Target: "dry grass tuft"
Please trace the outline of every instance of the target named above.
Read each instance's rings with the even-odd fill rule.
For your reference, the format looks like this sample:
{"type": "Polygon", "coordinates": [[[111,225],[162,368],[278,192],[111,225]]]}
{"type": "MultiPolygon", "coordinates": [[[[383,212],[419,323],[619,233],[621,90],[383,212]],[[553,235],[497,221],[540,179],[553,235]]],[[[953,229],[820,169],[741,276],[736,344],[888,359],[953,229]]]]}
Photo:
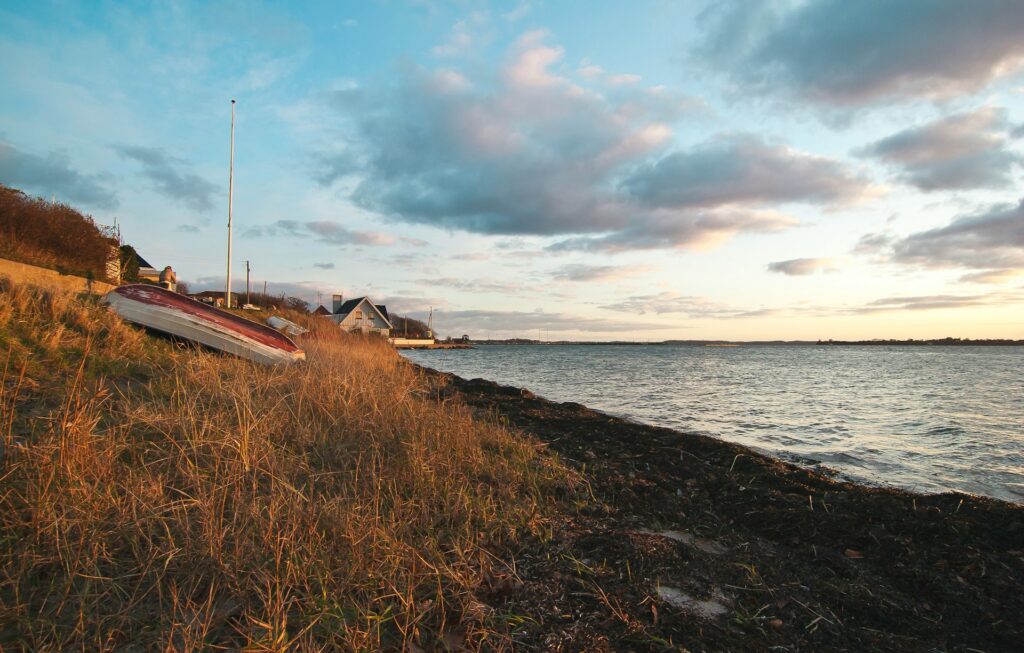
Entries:
{"type": "Polygon", "coordinates": [[[383,343],[317,332],[305,342],[309,360],[305,365],[272,368],[182,347],[131,328],[94,302],[0,280],[0,648],[42,650],[189,650],[215,648],[279,651],[308,650],[442,649],[456,643],[470,649],[508,647],[504,626],[473,595],[492,573],[503,573],[501,555],[524,533],[544,533],[551,498],[564,490],[569,474],[525,439],[475,419],[463,405],[432,401],[425,380],[383,343]]]}

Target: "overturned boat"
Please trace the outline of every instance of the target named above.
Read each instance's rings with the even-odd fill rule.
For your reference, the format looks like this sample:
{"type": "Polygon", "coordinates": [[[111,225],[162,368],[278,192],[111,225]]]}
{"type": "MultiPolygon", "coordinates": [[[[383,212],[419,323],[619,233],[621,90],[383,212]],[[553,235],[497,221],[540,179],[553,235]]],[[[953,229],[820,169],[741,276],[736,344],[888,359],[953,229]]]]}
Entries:
{"type": "Polygon", "coordinates": [[[271,316],[265,321],[268,325],[276,330],[281,331],[290,336],[298,336],[307,333],[307,329],[293,322],[278,316],[271,316]]]}
{"type": "Polygon", "coordinates": [[[305,352],[288,337],[272,328],[231,314],[160,287],[142,284],[120,286],[108,292],[104,299],[113,311],[127,321],[167,334],[263,364],[289,363],[305,359],[305,352]]]}

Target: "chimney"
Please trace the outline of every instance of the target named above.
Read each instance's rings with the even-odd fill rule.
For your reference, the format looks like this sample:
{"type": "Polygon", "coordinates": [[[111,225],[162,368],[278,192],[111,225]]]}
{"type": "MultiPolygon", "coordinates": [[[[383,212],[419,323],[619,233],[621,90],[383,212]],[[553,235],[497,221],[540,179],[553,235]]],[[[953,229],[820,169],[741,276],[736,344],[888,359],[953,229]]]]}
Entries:
{"type": "Polygon", "coordinates": [[[337,314],[339,311],[343,303],[343,294],[334,294],[332,297],[332,313],[337,314]]]}

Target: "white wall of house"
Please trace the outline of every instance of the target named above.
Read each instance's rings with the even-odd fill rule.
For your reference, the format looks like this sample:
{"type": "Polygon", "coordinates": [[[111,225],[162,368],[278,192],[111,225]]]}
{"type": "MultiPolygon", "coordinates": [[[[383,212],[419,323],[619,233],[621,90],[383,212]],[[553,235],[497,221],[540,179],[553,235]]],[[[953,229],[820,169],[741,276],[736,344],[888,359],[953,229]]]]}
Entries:
{"type": "Polygon", "coordinates": [[[390,334],[390,324],[385,320],[368,300],[364,299],[350,312],[346,315],[331,315],[330,318],[338,323],[343,330],[351,332],[378,333],[387,338],[390,334]]]}

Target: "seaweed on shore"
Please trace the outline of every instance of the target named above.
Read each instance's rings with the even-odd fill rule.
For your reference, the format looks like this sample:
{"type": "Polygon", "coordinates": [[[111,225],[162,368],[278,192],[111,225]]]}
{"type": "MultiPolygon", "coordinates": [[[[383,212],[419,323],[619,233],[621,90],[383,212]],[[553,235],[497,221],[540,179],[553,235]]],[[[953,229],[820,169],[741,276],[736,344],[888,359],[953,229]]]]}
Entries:
{"type": "Polygon", "coordinates": [[[515,558],[515,574],[497,583],[487,599],[496,612],[512,622],[517,650],[865,651],[1019,651],[1024,639],[1024,507],[997,500],[954,493],[929,495],[842,482],[723,441],[622,420],[573,403],[553,403],[519,389],[426,370],[436,383],[438,397],[460,400],[542,442],[585,476],[591,495],[575,502],[549,539],[524,545],[515,558]]]}

